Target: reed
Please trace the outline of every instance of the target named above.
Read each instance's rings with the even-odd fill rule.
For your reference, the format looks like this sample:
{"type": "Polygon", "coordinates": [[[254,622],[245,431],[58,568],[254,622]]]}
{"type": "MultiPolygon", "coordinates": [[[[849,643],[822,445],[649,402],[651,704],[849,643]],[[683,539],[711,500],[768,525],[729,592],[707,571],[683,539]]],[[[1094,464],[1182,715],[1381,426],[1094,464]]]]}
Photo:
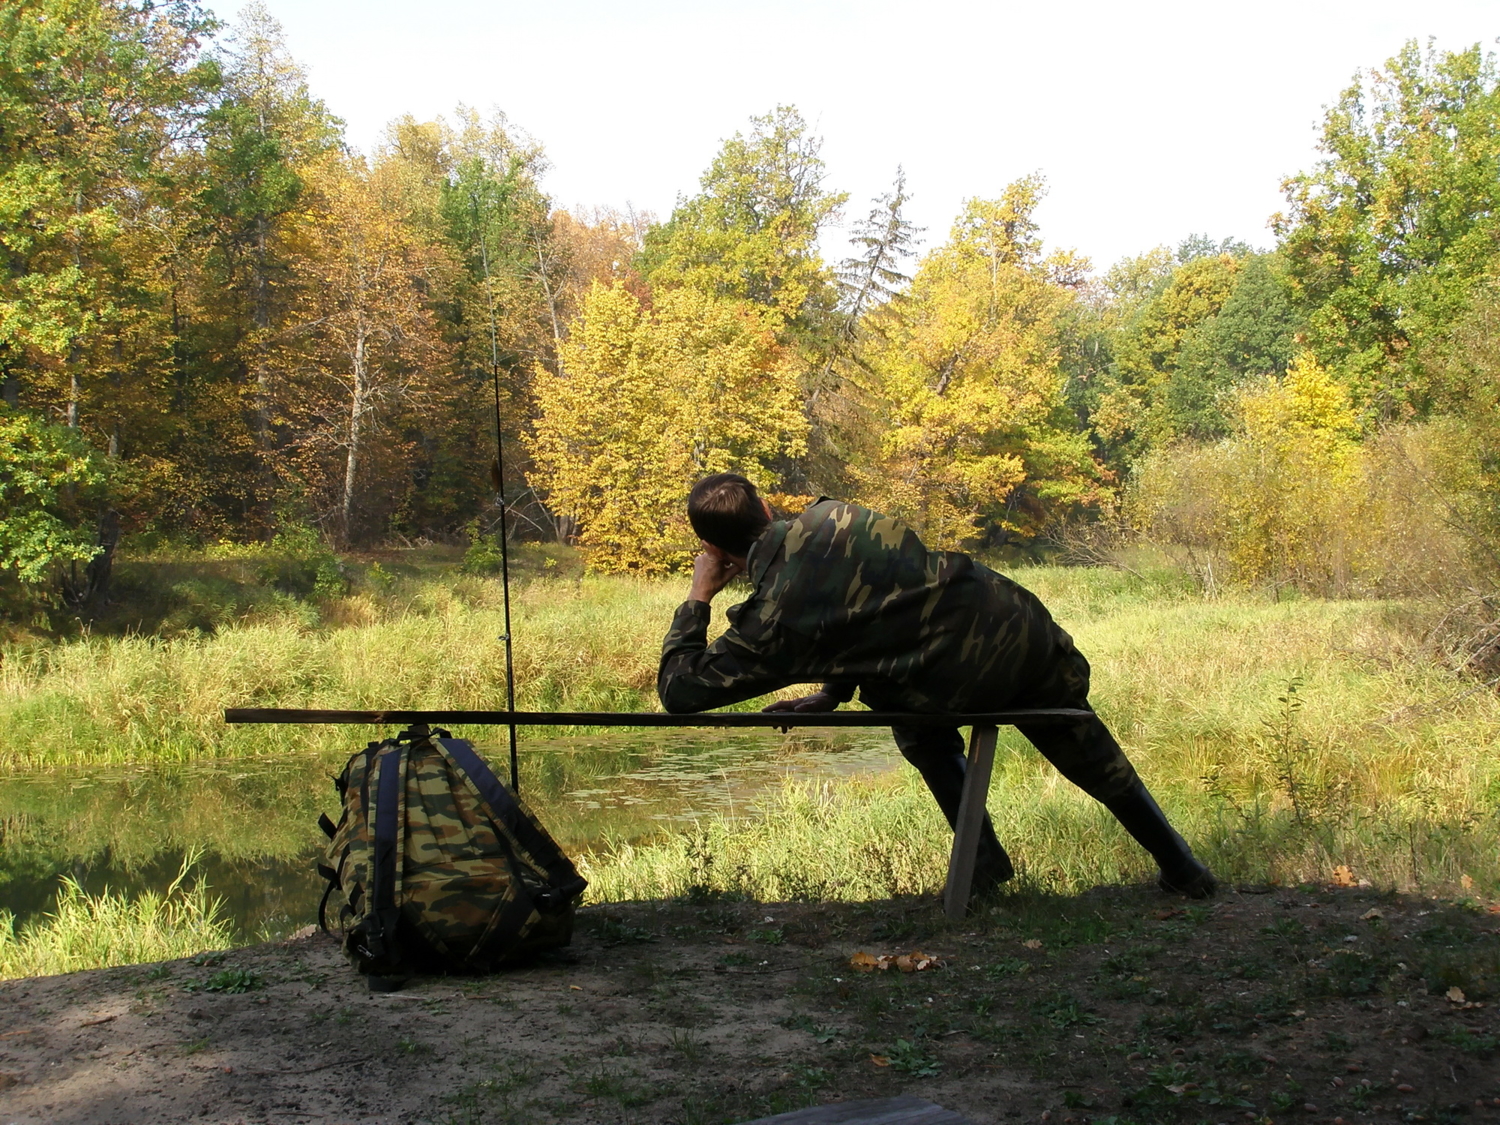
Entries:
{"type": "Polygon", "coordinates": [[[181,958],[234,944],[235,934],[223,916],[221,904],[202,883],[185,883],[193,861],[188,859],[175,882],[163,893],[146,893],[130,898],[107,891],[94,895],[86,893],[73,878],[63,878],[55,909],[38,921],[17,928],[13,916],[0,910],[0,979],[39,976],[181,958]]]}

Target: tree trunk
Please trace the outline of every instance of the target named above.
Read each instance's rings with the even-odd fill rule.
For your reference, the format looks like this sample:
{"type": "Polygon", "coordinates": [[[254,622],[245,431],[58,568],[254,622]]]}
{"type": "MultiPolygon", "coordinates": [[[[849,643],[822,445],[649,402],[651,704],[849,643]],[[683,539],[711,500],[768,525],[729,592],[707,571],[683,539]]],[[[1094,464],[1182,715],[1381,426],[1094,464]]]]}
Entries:
{"type": "Polygon", "coordinates": [[[353,366],[353,390],[351,401],[345,475],[341,508],[341,521],[344,546],[348,546],[352,537],[352,519],[354,499],[362,436],[362,418],[365,411],[368,391],[366,375],[365,332],[359,331],[356,336],[355,346],[352,358],[353,366]]]}

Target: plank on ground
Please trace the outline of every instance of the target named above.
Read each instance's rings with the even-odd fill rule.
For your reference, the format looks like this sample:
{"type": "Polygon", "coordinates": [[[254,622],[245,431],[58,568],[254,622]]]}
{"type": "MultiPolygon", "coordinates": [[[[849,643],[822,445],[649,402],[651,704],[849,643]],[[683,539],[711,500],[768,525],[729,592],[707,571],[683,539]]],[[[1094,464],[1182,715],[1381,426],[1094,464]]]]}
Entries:
{"type": "Polygon", "coordinates": [[[744,1122],[740,1125],[975,1125],[972,1121],[924,1099],[910,1096],[892,1098],[864,1099],[810,1108],[744,1122]]]}

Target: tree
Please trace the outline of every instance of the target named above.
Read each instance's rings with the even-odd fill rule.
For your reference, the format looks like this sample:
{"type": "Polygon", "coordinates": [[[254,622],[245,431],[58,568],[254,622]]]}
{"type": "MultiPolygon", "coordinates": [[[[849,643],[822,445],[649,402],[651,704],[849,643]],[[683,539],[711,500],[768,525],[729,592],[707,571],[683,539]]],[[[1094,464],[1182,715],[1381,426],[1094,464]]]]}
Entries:
{"type": "Polygon", "coordinates": [[[274,401],[272,349],[291,299],[285,235],[304,205],[304,172],[317,158],[338,146],[340,124],[308,90],[305,71],[287,52],[281,26],[258,1],[247,5],[219,58],[223,76],[222,94],[205,122],[201,189],[197,202],[211,222],[209,275],[228,307],[210,298],[214,327],[231,334],[226,344],[248,376],[257,453],[267,488],[273,451],[272,420],[274,401]]]}
{"type": "Polygon", "coordinates": [[[585,300],[581,317],[562,346],[559,371],[537,370],[536,387],[539,415],[528,444],[535,462],[535,478],[547,491],[549,506],[577,521],[580,543],[589,550],[589,565],[597,570],[660,573],[685,565],[695,553],[684,502],[692,482],[708,472],[744,472],[765,486],[775,484],[773,466],[783,457],[800,455],[806,435],[795,371],[785,350],[750,306],[687,287],[656,294],[649,310],[625,285],[595,285],[585,300]]]}
{"type": "Polygon", "coordinates": [[[834,301],[829,275],[817,252],[817,233],[848,197],[823,190],[825,167],[820,155],[822,143],[793,106],[779,106],[768,115],[752,118],[749,136],[737,133],[726,142],[701,180],[699,195],[679,202],[668,222],[647,232],[640,270],[654,288],[694,287],[715,297],[747,302],[771,313],[773,326],[804,337],[819,329],[834,301]]]}
{"type": "Polygon", "coordinates": [[[866,353],[885,430],[878,451],[854,470],[865,500],[910,521],[934,544],[954,545],[985,538],[990,532],[1034,534],[1049,517],[1070,506],[1097,498],[1102,481],[1083,434],[1078,432],[1066,408],[1059,358],[1059,330],[1063,313],[1072,302],[1083,263],[1067,252],[1045,256],[1033,213],[1045,186],[1037,176],[1011,184],[999,200],[970,200],[955,223],[948,243],[923,258],[907,296],[879,315],[880,329],[866,353]]]}
{"type": "Polygon", "coordinates": [[[0,382],[6,403],[55,411],[71,427],[79,426],[89,348],[122,311],[114,284],[131,270],[118,257],[118,242],[130,211],[150,189],[159,164],[215,79],[214,68],[199,58],[200,43],[215,25],[193,5],[181,2],[158,5],[121,0],[19,0],[0,7],[0,241],[0,382]]]}
{"type": "Polygon", "coordinates": [[[73,560],[86,561],[98,553],[91,532],[79,526],[85,519],[79,511],[78,493],[101,483],[104,476],[96,454],[73,429],[43,422],[25,413],[0,405],[0,575],[6,572],[28,584],[42,583],[56,565],[73,560]]]}
{"type": "Polygon", "coordinates": [[[292,311],[293,329],[277,357],[289,389],[282,402],[283,418],[294,436],[290,466],[344,542],[351,542],[372,522],[359,517],[390,514],[403,498],[402,477],[409,486],[409,450],[394,420],[426,406],[452,358],[428,299],[452,265],[441,249],[419,237],[383,200],[379,187],[362,161],[331,157],[306,173],[311,188],[317,192],[318,205],[298,233],[294,264],[298,302],[292,311]],[[375,470],[384,472],[386,486],[370,504],[361,505],[375,470]]]}
{"type": "Polygon", "coordinates": [[[1500,88],[1494,58],[1475,47],[1459,52],[1420,51],[1412,40],[1381,69],[1355,80],[1325,116],[1320,146],[1325,155],[1314,169],[1284,182],[1289,211],[1274,220],[1297,296],[1307,311],[1307,340],[1319,359],[1346,380],[1367,421],[1422,415],[1431,407],[1431,390],[1418,344],[1443,339],[1462,313],[1472,286],[1490,267],[1500,231],[1500,88]]]}
{"type": "Polygon", "coordinates": [[[892,190],[876,198],[868,215],[851,226],[850,243],[860,250],[842,261],[835,272],[838,295],[837,316],[819,373],[805,382],[806,409],[810,423],[807,473],[816,491],[845,495],[849,486],[847,465],[861,456],[854,450],[879,439],[874,431],[865,352],[866,338],[881,322],[875,312],[899,295],[912,280],[903,270],[921,230],[903,216],[908,197],[904,172],[899,167],[892,190]]]}

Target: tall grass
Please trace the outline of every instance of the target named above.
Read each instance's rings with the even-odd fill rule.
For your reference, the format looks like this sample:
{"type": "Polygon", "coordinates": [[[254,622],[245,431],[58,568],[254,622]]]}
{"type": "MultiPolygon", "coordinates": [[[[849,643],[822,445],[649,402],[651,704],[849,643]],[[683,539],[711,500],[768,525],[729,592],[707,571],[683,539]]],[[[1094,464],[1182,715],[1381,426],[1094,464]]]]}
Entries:
{"type": "MultiPolygon", "coordinates": [[[[1014,573],[1043,598],[1094,664],[1094,702],[1165,805],[1208,858],[1231,879],[1312,879],[1339,862],[1384,885],[1493,888],[1494,818],[1500,799],[1500,701],[1431,660],[1422,640],[1423,606],[1391,601],[1274,600],[1250,593],[1205,598],[1178,574],[1036,567],[1014,573]]],[[[495,581],[430,572],[325,602],[316,621],[258,616],[203,635],[98,637],[61,644],[13,644],[0,651],[0,715],[11,735],[0,747],[0,770],[273,753],[292,748],[347,752],[366,735],[337,727],[225,727],[220,718],[225,705],[494,707],[503,699],[500,594],[495,581]]],[[[654,844],[589,858],[597,894],[606,898],[707,888],[840,897],[933,888],[942,880],[945,830],[911,776],[866,788],[790,791],[759,826],[721,824],[654,844]]],[[[571,576],[535,579],[519,587],[515,611],[519,704],[531,709],[653,709],[657,646],[685,583],[571,576]]],[[[1014,733],[1004,736],[991,806],[1031,878],[1058,889],[1149,874],[1146,858],[1014,733]]]]}
{"type": "MultiPolygon", "coordinates": [[[[0,648],[0,718],[18,735],[0,744],[0,770],[273,753],[290,749],[344,750],[360,738],[339,727],[224,726],[221,713],[226,706],[492,708],[503,705],[505,690],[499,584],[479,578],[452,577],[401,584],[386,597],[364,592],[331,603],[324,615],[344,624],[311,626],[299,619],[258,619],[205,635],[92,637],[63,643],[11,644],[0,648]]],[[[523,709],[614,710],[654,708],[657,652],[672,612],[685,593],[682,584],[593,578],[576,581],[537,581],[520,589],[515,607],[518,704],[523,709]]]]}
{"type": "Polygon", "coordinates": [[[178,958],[233,945],[234,931],[224,917],[220,900],[212,897],[204,884],[184,885],[192,863],[190,859],[165,893],[148,892],[129,899],[107,891],[90,896],[72,878],[64,878],[55,909],[45,917],[17,929],[13,915],[0,910],[0,979],[47,975],[178,958]]]}

